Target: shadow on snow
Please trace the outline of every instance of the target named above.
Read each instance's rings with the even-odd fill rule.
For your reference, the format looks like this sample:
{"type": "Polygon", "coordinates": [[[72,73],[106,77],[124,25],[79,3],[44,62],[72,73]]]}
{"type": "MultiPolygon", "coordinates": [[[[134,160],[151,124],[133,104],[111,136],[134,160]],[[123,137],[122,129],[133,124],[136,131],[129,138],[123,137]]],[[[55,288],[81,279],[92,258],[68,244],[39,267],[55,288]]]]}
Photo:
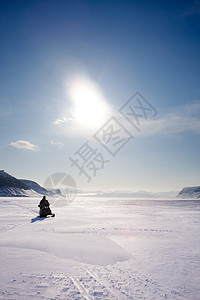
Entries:
{"type": "Polygon", "coordinates": [[[38,216],[36,217],[31,219],[31,223],[33,223],[37,221],[41,221],[47,218],[43,217],[40,217],[38,216]]]}

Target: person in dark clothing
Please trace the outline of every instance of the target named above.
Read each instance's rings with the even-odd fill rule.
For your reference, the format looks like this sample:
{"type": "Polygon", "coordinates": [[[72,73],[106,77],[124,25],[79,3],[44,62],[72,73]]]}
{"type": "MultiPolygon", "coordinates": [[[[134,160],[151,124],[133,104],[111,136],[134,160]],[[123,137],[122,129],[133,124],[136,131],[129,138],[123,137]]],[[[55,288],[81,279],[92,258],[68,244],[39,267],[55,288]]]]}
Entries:
{"type": "Polygon", "coordinates": [[[41,200],[39,205],[37,206],[41,208],[40,209],[46,206],[49,207],[50,205],[47,199],[46,200],[46,196],[43,196],[42,200],[41,200]]]}
{"type": "Polygon", "coordinates": [[[40,213],[39,211],[40,217],[48,217],[46,216],[51,215],[53,217],[56,215],[52,213],[50,207],[48,206],[50,206],[49,202],[44,195],[38,206],[39,208],[40,206],[40,213]]]}

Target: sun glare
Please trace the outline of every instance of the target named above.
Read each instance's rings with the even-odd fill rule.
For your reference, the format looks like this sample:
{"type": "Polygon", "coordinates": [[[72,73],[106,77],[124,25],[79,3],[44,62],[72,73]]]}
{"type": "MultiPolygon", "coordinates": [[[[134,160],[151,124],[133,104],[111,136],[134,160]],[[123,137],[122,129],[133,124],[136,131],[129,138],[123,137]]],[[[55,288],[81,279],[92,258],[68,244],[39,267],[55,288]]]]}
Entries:
{"type": "Polygon", "coordinates": [[[86,79],[80,79],[74,81],[71,85],[70,93],[70,97],[73,102],[73,109],[72,113],[73,115],[73,119],[82,126],[86,128],[94,128],[101,125],[105,121],[108,116],[108,106],[100,90],[97,85],[90,80],[86,79]]]}

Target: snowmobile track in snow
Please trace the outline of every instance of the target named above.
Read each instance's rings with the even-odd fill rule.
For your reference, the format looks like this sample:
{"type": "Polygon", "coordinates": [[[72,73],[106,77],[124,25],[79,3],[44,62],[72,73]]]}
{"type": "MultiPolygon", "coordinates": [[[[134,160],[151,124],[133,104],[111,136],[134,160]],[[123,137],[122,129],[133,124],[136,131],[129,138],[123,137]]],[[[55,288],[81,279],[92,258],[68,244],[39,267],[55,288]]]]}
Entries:
{"type": "Polygon", "coordinates": [[[12,278],[12,280],[8,282],[5,288],[0,290],[0,299],[5,300],[12,299],[21,300],[34,299],[77,300],[128,300],[146,299],[150,300],[171,299],[182,300],[188,298],[177,290],[173,290],[160,286],[158,283],[135,270],[134,269],[130,260],[126,263],[118,263],[114,265],[102,266],[93,266],[72,268],[69,273],[63,272],[57,273],[53,272],[47,273],[21,273],[12,278]]]}

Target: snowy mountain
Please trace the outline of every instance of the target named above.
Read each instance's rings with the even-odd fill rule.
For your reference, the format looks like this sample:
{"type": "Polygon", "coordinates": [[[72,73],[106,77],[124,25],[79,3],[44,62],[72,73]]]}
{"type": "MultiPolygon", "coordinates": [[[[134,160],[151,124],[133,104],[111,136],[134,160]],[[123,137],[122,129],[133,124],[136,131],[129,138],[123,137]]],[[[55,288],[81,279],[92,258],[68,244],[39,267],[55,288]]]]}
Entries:
{"type": "Polygon", "coordinates": [[[20,180],[20,181],[27,185],[29,188],[30,189],[34,191],[40,195],[53,196],[57,195],[61,195],[61,193],[60,189],[48,190],[40,186],[37,182],[29,180],[21,179],[20,180]]]}
{"type": "Polygon", "coordinates": [[[200,186],[195,186],[197,187],[186,187],[182,189],[179,193],[177,197],[179,198],[183,198],[186,199],[184,198],[200,199],[200,186]]]}
{"type": "Polygon", "coordinates": [[[5,187],[9,187],[22,189],[27,190],[29,189],[27,185],[18,179],[10,175],[3,170],[1,170],[0,173],[0,188],[5,187]]]}
{"type": "Polygon", "coordinates": [[[53,191],[49,191],[42,187],[37,183],[33,181],[29,180],[24,180],[18,179],[5,172],[4,170],[0,170],[0,197],[11,197],[15,196],[30,197],[37,197],[37,196],[41,197],[41,195],[52,196],[57,195],[55,194],[60,194],[60,190],[53,191]]]}
{"type": "Polygon", "coordinates": [[[46,195],[48,195],[48,191],[44,188],[40,186],[37,182],[29,180],[21,179],[19,180],[26,185],[26,187],[27,185],[29,189],[33,190],[39,194],[46,195]]]}
{"type": "Polygon", "coordinates": [[[34,196],[30,191],[29,187],[18,179],[10,175],[3,170],[1,170],[0,173],[0,196],[27,196],[27,194],[32,194],[32,196],[34,196]]]}

